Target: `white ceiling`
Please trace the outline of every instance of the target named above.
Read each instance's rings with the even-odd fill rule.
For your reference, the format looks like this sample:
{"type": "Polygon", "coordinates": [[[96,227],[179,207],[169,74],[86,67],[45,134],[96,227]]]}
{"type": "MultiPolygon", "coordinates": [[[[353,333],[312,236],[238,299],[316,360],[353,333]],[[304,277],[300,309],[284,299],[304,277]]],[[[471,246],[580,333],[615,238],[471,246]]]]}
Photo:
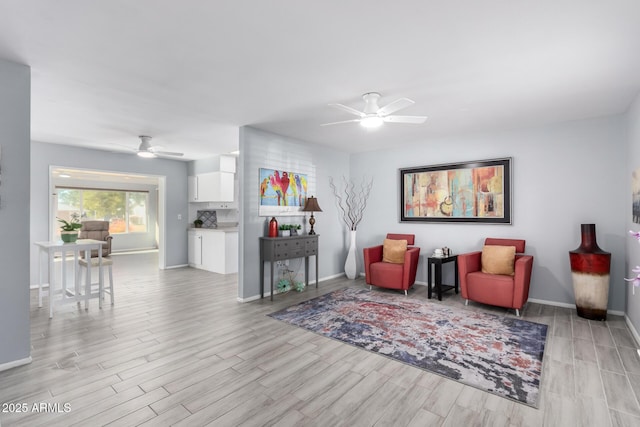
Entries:
{"type": "Polygon", "coordinates": [[[136,149],[141,134],[151,135],[165,151],[183,151],[186,159],[203,158],[237,149],[238,126],[249,125],[287,136],[355,152],[426,141],[448,134],[532,126],[623,113],[640,89],[640,1],[636,0],[448,0],[381,1],[363,0],[273,0],[269,1],[157,0],[112,0],[106,1],[66,0],[0,0],[0,57],[29,65],[32,70],[32,140],[115,150],[136,149]],[[429,116],[424,125],[389,124],[373,132],[354,124],[320,127],[322,123],[354,118],[326,104],[339,102],[361,110],[363,93],[372,91],[382,93],[381,106],[400,97],[409,97],[417,103],[398,114],[429,116]]]}

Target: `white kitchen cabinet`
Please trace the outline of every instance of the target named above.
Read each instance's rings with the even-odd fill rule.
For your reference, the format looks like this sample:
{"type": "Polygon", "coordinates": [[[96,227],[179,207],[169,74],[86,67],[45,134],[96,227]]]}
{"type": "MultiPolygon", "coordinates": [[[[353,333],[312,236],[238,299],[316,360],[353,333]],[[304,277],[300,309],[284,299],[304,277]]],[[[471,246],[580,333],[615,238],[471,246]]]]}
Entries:
{"type": "Polygon", "coordinates": [[[221,155],[219,159],[219,163],[220,171],[224,172],[228,172],[235,173],[236,171],[236,157],[234,156],[227,156],[221,155]]]}
{"type": "Polygon", "coordinates": [[[217,209],[234,209],[238,206],[237,202],[233,201],[234,202],[212,202],[207,205],[208,208],[217,209]]]}
{"type": "Polygon", "coordinates": [[[234,174],[227,172],[211,172],[188,177],[188,198],[189,202],[233,202],[234,198],[234,174]]]}
{"type": "Polygon", "coordinates": [[[189,253],[188,258],[190,266],[222,274],[236,273],[238,270],[238,231],[225,231],[213,229],[201,229],[199,230],[189,230],[189,253]]]}
{"type": "Polygon", "coordinates": [[[234,273],[238,273],[239,243],[238,232],[236,231],[234,232],[227,232],[223,233],[225,236],[225,245],[224,268],[225,274],[234,273]]]}
{"type": "Polygon", "coordinates": [[[202,265],[202,233],[194,230],[190,230],[188,234],[188,262],[190,266],[198,267],[202,265]]]}

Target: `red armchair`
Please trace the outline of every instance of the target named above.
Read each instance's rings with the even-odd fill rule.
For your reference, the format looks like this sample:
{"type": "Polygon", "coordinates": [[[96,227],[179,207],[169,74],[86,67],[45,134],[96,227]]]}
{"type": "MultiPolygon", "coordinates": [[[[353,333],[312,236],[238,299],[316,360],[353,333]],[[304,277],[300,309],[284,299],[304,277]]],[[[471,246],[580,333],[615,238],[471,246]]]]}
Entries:
{"type": "Polygon", "coordinates": [[[386,236],[387,239],[396,240],[407,240],[407,250],[404,256],[404,263],[397,263],[383,262],[383,245],[366,248],[364,250],[364,258],[365,278],[366,282],[370,287],[375,286],[399,290],[403,290],[406,296],[408,290],[415,282],[416,275],[419,258],[420,248],[414,246],[415,235],[411,234],[390,234],[386,236]]]}
{"type": "Polygon", "coordinates": [[[528,299],[533,260],[533,256],[523,254],[525,247],[525,240],[487,238],[484,245],[501,246],[515,246],[514,275],[507,275],[483,273],[481,263],[482,255],[481,251],[458,255],[459,276],[462,297],[466,299],[465,306],[470,300],[486,304],[515,309],[516,315],[520,317],[520,311],[528,299]]]}

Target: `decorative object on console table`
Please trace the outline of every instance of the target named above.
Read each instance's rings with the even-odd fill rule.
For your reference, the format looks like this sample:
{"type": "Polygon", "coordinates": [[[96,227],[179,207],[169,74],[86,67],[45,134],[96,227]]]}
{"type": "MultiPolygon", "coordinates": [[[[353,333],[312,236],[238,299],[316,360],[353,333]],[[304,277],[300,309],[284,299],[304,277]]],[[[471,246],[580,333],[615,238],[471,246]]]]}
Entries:
{"type": "Polygon", "coordinates": [[[286,224],[281,224],[279,227],[281,237],[289,237],[290,235],[290,225],[286,224]]]}
{"type": "Polygon", "coordinates": [[[316,234],[314,230],[315,219],[313,213],[316,212],[322,212],[322,209],[319,207],[317,199],[313,195],[306,199],[305,205],[302,212],[312,212],[309,220],[310,228],[309,235],[314,235],[316,234]]]}
{"type": "Polygon", "coordinates": [[[278,223],[275,217],[272,217],[269,223],[269,228],[268,237],[278,237],[278,223]]]}
{"type": "Polygon", "coordinates": [[[364,177],[358,187],[353,181],[348,181],[343,175],[342,184],[339,189],[335,184],[332,177],[330,177],[330,184],[342,213],[342,217],[344,222],[350,230],[350,244],[345,262],[345,274],[347,278],[354,279],[357,277],[356,234],[357,226],[361,221],[373,183],[373,178],[367,182],[364,177]]]}
{"type": "Polygon", "coordinates": [[[606,320],[610,277],[610,270],[611,254],[598,247],[596,240],[595,224],[581,224],[581,245],[576,249],[569,252],[577,314],[581,317],[592,320],[606,320]]]}

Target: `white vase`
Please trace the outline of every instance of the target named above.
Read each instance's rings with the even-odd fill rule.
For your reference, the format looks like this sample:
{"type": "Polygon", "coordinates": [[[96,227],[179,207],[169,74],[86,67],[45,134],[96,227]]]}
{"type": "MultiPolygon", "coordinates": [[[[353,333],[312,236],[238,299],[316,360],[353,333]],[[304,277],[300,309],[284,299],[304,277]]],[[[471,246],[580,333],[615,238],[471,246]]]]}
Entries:
{"type": "Polygon", "coordinates": [[[351,229],[350,234],[350,243],[346,260],[345,265],[345,274],[348,279],[354,279],[357,277],[357,273],[356,240],[356,231],[351,229]]]}

